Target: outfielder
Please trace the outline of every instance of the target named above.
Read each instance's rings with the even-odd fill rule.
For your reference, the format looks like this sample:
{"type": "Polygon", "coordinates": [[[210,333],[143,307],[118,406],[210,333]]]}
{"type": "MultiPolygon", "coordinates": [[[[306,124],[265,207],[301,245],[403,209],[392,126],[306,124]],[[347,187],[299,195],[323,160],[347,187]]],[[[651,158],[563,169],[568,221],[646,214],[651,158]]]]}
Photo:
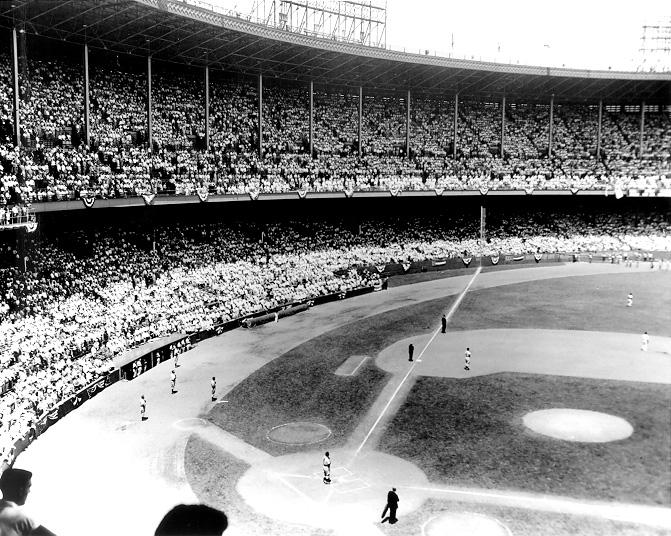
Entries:
{"type": "Polygon", "coordinates": [[[141,395],[140,404],[141,416],[141,420],[143,421],[147,419],[146,414],[146,400],[144,396],[145,395],[141,395]]]}
{"type": "Polygon", "coordinates": [[[176,373],[174,369],[171,372],[171,377],[170,375],[171,383],[171,394],[175,394],[176,377],[176,373]]]}
{"type": "Polygon", "coordinates": [[[470,365],[471,355],[470,348],[467,348],[465,352],[465,363],[464,370],[470,371],[470,365]]]}
{"type": "Polygon", "coordinates": [[[649,340],[649,336],[646,330],[642,336],[641,352],[642,351],[647,352],[648,350],[649,340]]]}
{"type": "Polygon", "coordinates": [[[323,470],[324,474],[323,481],[324,484],[331,484],[330,469],[331,463],[329,455],[329,452],[327,451],[324,456],[323,459],[323,470]]]}
{"type": "Polygon", "coordinates": [[[216,381],[215,377],[212,377],[211,384],[211,397],[212,401],[216,401],[215,390],[216,392],[216,381]]]}
{"type": "Polygon", "coordinates": [[[633,303],[633,294],[630,292],[627,297],[627,307],[632,307],[633,303]]]}

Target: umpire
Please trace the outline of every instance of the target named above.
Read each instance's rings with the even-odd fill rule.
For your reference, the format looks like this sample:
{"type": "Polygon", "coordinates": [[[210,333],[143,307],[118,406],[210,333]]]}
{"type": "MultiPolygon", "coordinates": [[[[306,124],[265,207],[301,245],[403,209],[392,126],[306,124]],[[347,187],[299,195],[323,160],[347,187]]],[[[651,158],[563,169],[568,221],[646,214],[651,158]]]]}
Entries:
{"type": "Polygon", "coordinates": [[[397,522],[396,514],[398,507],[398,503],[400,499],[396,493],[396,489],[394,486],[391,491],[388,492],[387,498],[387,502],[382,514],[382,523],[388,520],[391,525],[397,522]],[[385,518],[387,511],[389,511],[389,517],[385,518]]]}

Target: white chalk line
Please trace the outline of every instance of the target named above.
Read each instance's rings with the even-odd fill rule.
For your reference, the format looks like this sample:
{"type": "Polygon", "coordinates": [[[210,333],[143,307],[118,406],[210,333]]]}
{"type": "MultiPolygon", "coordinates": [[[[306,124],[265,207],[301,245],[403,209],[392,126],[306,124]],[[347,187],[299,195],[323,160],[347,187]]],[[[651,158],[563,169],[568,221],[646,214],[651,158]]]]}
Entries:
{"type": "Polygon", "coordinates": [[[368,356],[364,356],[360,363],[357,366],[348,376],[353,376],[356,372],[363,364],[368,358],[368,356]]]}
{"type": "MultiPolygon", "coordinates": [[[[442,329],[438,327],[420,353],[417,360],[413,363],[406,374],[403,378],[369,431],[364,438],[362,442],[356,450],[350,463],[355,459],[362,449],[385,414],[403,385],[411,374],[418,362],[421,362],[421,357],[440,331],[442,329]]],[[[469,282],[452,306],[445,318],[449,320],[476,278],[483,268],[479,266],[469,282]]]]}
{"type": "Polygon", "coordinates": [[[309,502],[314,504],[316,502],[299,489],[291,484],[281,477],[276,474],[277,479],[281,482],[287,487],[293,491],[301,498],[309,502]]]}
{"type": "Polygon", "coordinates": [[[667,528],[671,528],[671,509],[662,507],[636,504],[614,503],[603,503],[584,501],[578,499],[513,493],[499,493],[488,491],[478,491],[433,487],[407,486],[406,489],[428,492],[432,494],[449,494],[462,497],[467,496],[494,499],[493,504],[498,504],[530,509],[537,511],[557,512],[572,515],[580,515],[667,528]]]}
{"type": "MultiPolygon", "coordinates": [[[[481,272],[482,268],[480,265],[465,288],[454,303],[446,315],[446,324],[448,324],[451,318],[463,299],[466,293],[467,293],[478,274],[481,272]]],[[[438,329],[434,335],[424,348],[418,357],[417,361],[421,363],[421,357],[435,337],[439,330],[438,329]]]]}

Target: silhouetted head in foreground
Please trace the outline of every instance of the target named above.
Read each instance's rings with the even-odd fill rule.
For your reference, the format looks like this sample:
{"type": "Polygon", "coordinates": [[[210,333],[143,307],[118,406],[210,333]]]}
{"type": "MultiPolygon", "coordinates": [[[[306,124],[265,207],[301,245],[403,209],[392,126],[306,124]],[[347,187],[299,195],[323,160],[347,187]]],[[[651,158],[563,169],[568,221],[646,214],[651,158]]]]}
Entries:
{"type": "Polygon", "coordinates": [[[226,515],[220,511],[205,505],[187,505],[182,504],[176,506],[167,513],[157,527],[155,532],[155,536],[221,536],[228,526],[228,520],[226,515]]]}
{"type": "Polygon", "coordinates": [[[32,473],[26,470],[9,468],[4,471],[0,477],[0,488],[4,500],[11,501],[20,506],[25,504],[28,495],[30,491],[31,485],[32,473]]]}

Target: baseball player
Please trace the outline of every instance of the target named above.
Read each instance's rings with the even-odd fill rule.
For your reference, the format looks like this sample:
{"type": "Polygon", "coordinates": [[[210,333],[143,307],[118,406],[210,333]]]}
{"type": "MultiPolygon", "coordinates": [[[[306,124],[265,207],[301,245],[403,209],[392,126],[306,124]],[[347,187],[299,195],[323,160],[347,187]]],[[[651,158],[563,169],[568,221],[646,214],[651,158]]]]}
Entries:
{"type": "Polygon", "coordinates": [[[171,394],[175,394],[176,377],[176,373],[174,369],[171,372],[170,381],[171,379],[171,394]]]}
{"type": "Polygon", "coordinates": [[[146,414],[146,400],[144,396],[145,395],[141,395],[140,403],[141,417],[141,421],[143,421],[147,419],[146,414]]]}
{"type": "Polygon", "coordinates": [[[330,471],[331,461],[329,456],[329,452],[327,451],[324,456],[323,459],[323,470],[324,474],[323,481],[324,484],[330,484],[331,482],[330,471]]]}
{"type": "Polygon", "coordinates": [[[465,352],[465,363],[464,370],[465,370],[469,371],[470,369],[471,353],[470,348],[467,348],[465,352]]]}
{"type": "Polygon", "coordinates": [[[211,384],[211,397],[212,401],[216,401],[215,390],[216,392],[216,381],[215,377],[212,377],[211,384]]]}
{"type": "Polygon", "coordinates": [[[642,351],[647,352],[648,350],[649,340],[649,336],[646,330],[642,336],[641,352],[642,351]]]}
{"type": "Polygon", "coordinates": [[[627,307],[632,307],[633,303],[633,294],[630,292],[627,297],[627,307]]]}

